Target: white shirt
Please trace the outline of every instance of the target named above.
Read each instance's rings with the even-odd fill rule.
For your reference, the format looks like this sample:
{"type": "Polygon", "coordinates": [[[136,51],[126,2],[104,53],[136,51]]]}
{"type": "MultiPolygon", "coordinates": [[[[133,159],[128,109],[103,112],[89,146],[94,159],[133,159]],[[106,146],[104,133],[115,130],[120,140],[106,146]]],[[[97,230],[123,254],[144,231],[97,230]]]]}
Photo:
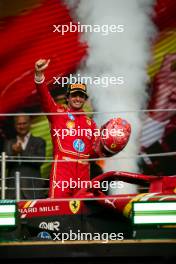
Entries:
{"type": "Polygon", "coordinates": [[[24,138],[22,142],[22,140],[18,135],[17,138],[17,142],[20,142],[22,146],[22,149],[25,150],[29,140],[31,133],[29,132],[24,138]]]}

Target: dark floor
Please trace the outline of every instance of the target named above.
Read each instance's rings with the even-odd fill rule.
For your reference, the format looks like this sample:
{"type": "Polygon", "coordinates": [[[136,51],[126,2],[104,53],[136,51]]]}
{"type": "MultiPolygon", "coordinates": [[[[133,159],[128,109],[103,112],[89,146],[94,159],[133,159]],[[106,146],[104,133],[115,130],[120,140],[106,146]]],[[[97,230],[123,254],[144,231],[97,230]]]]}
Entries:
{"type": "MultiPolygon", "coordinates": [[[[175,257],[151,257],[147,256],[145,257],[120,257],[110,258],[112,257],[102,258],[69,258],[67,259],[63,258],[57,259],[59,258],[45,259],[35,259],[31,260],[27,259],[15,259],[15,263],[22,264],[49,264],[76,264],[80,263],[85,264],[174,264],[175,262],[175,257]]],[[[8,263],[14,263],[14,260],[8,260],[8,263]]]]}

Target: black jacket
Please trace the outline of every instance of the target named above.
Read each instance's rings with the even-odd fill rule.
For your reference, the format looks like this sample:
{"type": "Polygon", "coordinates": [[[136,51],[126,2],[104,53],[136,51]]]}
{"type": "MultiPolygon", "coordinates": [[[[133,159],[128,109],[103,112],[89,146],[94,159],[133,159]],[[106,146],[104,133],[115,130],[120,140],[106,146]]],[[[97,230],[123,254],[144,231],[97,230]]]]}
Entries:
{"type": "MultiPolygon", "coordinates": [[[[12,161],[7,162],[7,170],[8,172],[7,177],[12,177],[12,179],[7,179],[6,182],[6,186],[11,188],[15,188],[15,175],[16,171],[20,171],[20,189],[25,188],[31,188],[33,189],[31,190],[21,190],[21,199],[31,199],[44,198],[46,192],[39,190],[38,191],[32,190],[35,188],[43,188],[45,185],[43,180],[38,180],[34,178],[41,178],[40,168],[42,164],[42,162],[29,162],[25,161],[21,162],[20,160],[29,159],[38,159],[41,157],[45,157],[45,141],[41,138],[30,135],[30,137],[28,143],[26,147],[19,156],[13,158],[9,157],[8,159],[12,161]],[[21,157],[26,155],[26,158],[21,157]],[[22,178],[24,177],[30,177],[28,178],[22,178]]],[[[15,142],[16,144],[17,138],[6,141],[4,145],[4,150],[8,156],[13,156],[12,146],[15,142]]],[[[6,198],[11,199],[15,199],[15,190],[7,190],[6,193],[6,198]]]]}

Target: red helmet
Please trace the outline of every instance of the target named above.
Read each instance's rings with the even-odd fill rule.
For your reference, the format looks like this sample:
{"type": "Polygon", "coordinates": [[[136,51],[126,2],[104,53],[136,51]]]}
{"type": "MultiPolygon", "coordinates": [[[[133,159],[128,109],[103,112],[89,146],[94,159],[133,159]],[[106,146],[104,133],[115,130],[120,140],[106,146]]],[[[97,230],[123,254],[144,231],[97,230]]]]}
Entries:
{"type": "Polygon", "coordinates": [[[95,144],[95,152],[101,155],[109,157],[114,155],[121,151],[126,145],[128,142],[131,132],[131,126],[126,120],[119,118],[113,118],[101,127],[101,135],[97,140],[95,144]]]}

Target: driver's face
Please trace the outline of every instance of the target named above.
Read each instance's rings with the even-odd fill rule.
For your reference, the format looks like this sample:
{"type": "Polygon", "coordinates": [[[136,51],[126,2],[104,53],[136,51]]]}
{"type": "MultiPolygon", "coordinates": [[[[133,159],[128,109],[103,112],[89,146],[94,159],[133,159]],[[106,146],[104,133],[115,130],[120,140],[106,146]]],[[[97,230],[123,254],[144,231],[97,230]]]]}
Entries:
{"type": "Polygon", "coordinates": [[[75,92],[71,94],[70,94],[67,100],[68,101],[68,105],[69,107],[74,109],[77,110],[81,109],[83,106],[86,100],[86,96],[81,92],[77,91],[79,92],[75,92]]]}

